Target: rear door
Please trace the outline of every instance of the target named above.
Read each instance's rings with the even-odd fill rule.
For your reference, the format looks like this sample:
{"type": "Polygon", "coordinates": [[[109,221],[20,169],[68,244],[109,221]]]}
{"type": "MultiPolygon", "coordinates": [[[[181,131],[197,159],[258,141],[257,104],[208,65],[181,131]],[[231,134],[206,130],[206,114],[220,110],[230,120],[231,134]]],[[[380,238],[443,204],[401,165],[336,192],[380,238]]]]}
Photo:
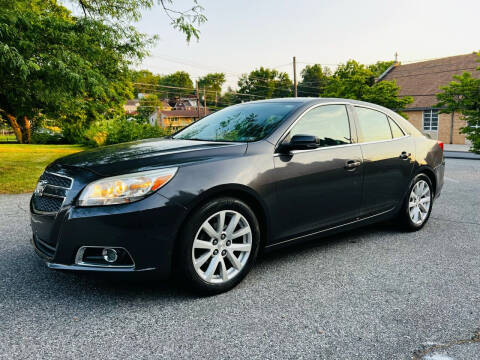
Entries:
{"type": "Polygon", "coordinates": [[[345,104],[319,105],[302,115],[288,132],[282,142],[288,142],[292,136],[297,134],[314,135],[320,139],[320,147],[312,150],[293,150],[290,155],[276,154],[274,158],[275,170],[275,177],[277,181],[277,205],[274,209],[275,214],[273,224],[276,241],[302,234],[311,232],[356,218],[359,212],[361,203],[362,167],[362,156],[360,146],[354,142],[350,125],[349,113],[345,104]]]}
{"type": "Polygon", "coordinates": [[[384,113],[370,108],[355,106],[358,133],[365,164],[364,169],[364,179],[362,209],[362,215],[368,215],[390,210],[402,200],[408,185],[413,169],[414,142],[410,136],[406,136],[398,125],[384,113]]]}

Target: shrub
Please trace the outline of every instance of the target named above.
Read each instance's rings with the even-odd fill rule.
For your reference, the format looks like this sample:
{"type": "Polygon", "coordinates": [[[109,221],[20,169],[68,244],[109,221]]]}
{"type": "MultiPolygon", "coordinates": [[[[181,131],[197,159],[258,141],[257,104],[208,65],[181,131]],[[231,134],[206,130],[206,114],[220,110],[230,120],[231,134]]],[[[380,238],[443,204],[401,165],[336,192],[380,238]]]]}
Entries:
{"type": "Polygon", "coordinates": [[[31,138],[31,142],[34,144],[63,144],[66,142],[64,137],[61,132],[52,131],[51,129],[45,128],[38,128],[32,133],[31,138]]]}
{"type": "Polygon", "coordinates": [[[88,128],[81,133],[80,143],[89,146],[98,146],[114,144],[149,138],[163,137],[169,135],[170,131],[162,129],[158,127],[153,127],[145,122],[139,122],[135,120],[127,120],[119,118],[112,120],[105,120],[92,123],[88,128]]]}

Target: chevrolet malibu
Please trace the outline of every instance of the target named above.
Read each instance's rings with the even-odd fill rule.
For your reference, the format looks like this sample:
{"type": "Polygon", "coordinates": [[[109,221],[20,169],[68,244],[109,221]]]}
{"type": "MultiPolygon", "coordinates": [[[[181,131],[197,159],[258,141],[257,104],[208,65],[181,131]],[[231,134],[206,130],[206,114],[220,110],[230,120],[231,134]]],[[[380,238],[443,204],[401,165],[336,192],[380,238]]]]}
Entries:
{"type": "Polygon", "coordinates": [[[212,294],[229,290],[241,281],[250,270],[259,252],[393,218],[407,230],[416,231],[424,226],[442,189],[444,171],[443,144],[425,137],[406,120],[393,111],[370,103],[341,99],[290,98],[250,102],[232,106],[205,117],[168,138],[145,140],[105,147],[67,156],[50,164],[40,178],[30,203],[33,247],[51,269],[122,272],[135,272],[155,270],[165,277],[174,275],[195,291],[212,294]]]}

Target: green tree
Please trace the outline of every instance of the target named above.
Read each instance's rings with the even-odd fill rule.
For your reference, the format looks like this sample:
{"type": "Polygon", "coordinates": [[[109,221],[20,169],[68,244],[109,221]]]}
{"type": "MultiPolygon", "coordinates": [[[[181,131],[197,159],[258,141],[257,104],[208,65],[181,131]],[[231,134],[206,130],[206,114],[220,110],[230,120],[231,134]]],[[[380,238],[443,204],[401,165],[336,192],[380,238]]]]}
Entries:
{"type": "Polygon", "coordinates": [[[138,113],[136,117],[140,122],[147,122],[150,115],[159,108],[162,109],[162,100],[158,98],[157,94],[150,94],[139,100],[138,113]]]}
{"type": "Polygon", "coordinates": [[[197,0],[193,0],[193,5],[184,11],[180,11],[172,7],[174,0],[141,0],[70,0],[71,2],[79,4],[85,16],[102,20],[111,19],[133,21],[138,21],[141,17],[142,11],[150,9],[157,3],[159,3],[170,20],[171,26],[185,34],[187,41],[190,41],[192,37],[198,39],[200,32],[198,28],[201,24],[205,23],[207,19],[203,13],[204,10],[197,0]]]}
{"type": "Polygon", "coordinates": [[[330,79],[325,89],[325,96],[361,100],[374,103],[395,110],[400,110],[404,108],[413,101],[413,97],[404,97],[400,98],[398,94],[399,88],[394,81],[386,81],[376,82],[376,73],[366,66],[353,60],[339,66],[330,79]]]}
{"type": "Polygon", "coordinates": [[[293,93],[293,84],[287,73],[276,71],[278,70],[261,67],[260,68],[241,76],[238,82],[239,92],[242,93],[252,95],[251,101],[262,98],[265,98],[291,97],[293,93]]]}
{"type": "Polygon", "coordinates": [[[184,71],[177,71],[177,72],[161,77],[159,81],[159,85],[163,85],[164,87],[160,86],[159,93],[161,97],[168,98],[179,96],[192,95],[195,93],[194,86],[189,74],[184,71]]]}
{"type": "Polygon", "coordinates": [[[298,85],[298,96],[303,97],[318,97],[323,95],[325,87],[327,86],[331,72],[328,67],[323,67],[319,64],[315,64],[313,65],[308,65],[301,71],[302,81],[298,85]]]}
{"type": "Polygon", "coordinates": [[[139,71],[131,70],[131,80],[133,84],[134,96],[137,97],[140,92],[146,94],[158,92],[159,87],[158,86],[161,76],[153,73],[147,70],[137,70],[139,71]]]}
{"type": "Polygon", "coordinates": [[[473,77],[471,73],[466,72],[461,75],[454,75],[454,80],[447,86],[442,87],[442,92],[437,95],[438,102],[437,107],[439,107],[443,113],[459,112],[467,122],[467,125],[461,129],[462,133],[466,134],[466,138],[472,142],[472,146],[471,150],[476,153],[480,153],[480,79],[473,77]]]}
{"type": "Polygon", "coordinates": [[[368,68],[370,70],[373,72],[375,77],[379,77],[381,75],[391,66],[396,62],[394,61],[379,61],[374,64],[369,65],[368,68]]]}
{"type": "Polygon", "coordinates": [[[224,73],[211,73],[199,78],[198,83],[200,91],[205,90],[207,103],[207,106],[211,106],[218,102],[218,100],[221,94],[222,87],[226,80],[224,73]]]}
{"type": "MultiPolygon", "coordinates": [[[[64,120],[67,137],[72,137],[81,132],[89,121],[116,116],[123,111],[122,106],[125,100],[132,97],[132,88],[129,67],[132,63],[142,59],[147,53],[146,49],[153,42],[123,20],[138,18],[128,6],[134,6],[137,12],[149,1],[121,0],[78,0],[86,16],[75,17],[55,0],[0,0],[0,111],[13,128],[19,142],[30,142],[31,122],[42,116],[64,120]]],[[[187,39],[198,34],[188,18],[180,13],[175,26],[186,33],[187,39]]]]}

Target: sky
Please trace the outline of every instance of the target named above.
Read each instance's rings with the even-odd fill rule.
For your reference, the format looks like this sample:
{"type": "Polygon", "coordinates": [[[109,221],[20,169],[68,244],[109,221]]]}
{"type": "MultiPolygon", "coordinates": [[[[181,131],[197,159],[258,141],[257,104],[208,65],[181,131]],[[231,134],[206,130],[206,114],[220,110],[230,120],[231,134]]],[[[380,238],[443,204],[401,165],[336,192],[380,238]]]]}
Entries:
{"type": "MultiPolygon", "coordinates": [[[[296,55],[299,73],[306,64],[320,63],[334,68],[336,64],[352,59],[368,64],[381,60],[393,60],[397,51],[400,63],[469,53],[480,50],[478,19],[480,11],[480,1],[468,0],[447,1],[441,0],[308,0],[197,0],[204,8],[208,21],[200,27],[200,39],[186,43],[185,36],[169,26],[169,20],[159,6],[144,12],[143,17],[136,25],[139,30],[152,35],[157,34],[160,39],[151,51],[152,55],[136,66],[156,73],[165,74],[180,70],[188,71],[194,80],[209,72],[224,72],[227,76],[227,84],[235,87],[239,76],[261,66],[268,67],[287,72],[293,79],[292,57],[296,55]]],[[[192,0],[175,0],[173,6],[178,9],[185,9],[192,5],[192,0]]]]}

